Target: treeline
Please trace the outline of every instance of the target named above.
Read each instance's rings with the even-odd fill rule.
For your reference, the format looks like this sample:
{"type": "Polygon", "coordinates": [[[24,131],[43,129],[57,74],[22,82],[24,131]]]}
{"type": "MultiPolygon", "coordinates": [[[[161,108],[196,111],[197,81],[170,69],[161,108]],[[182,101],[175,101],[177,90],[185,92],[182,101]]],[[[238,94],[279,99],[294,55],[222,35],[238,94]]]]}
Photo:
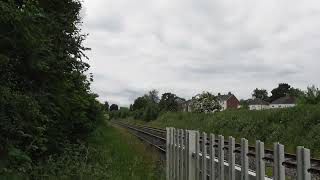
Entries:
{"type": "MultiPolygon", "coordinates": [[[[177,100],[180,98],[175,95],[171,93],[166,93],[162,95],[161,99],[159,98],[158,91],[156,90],[152,90],[143,96],[136,98],[134,102],[130,107],[131,108],[124,107],[120,107],[119,111],[113,107],[117,106],[114,104],[110,106],[110,116],[112,119],[125,118],[130,116],[136,119],[144,120],[145,121],[149,121],[157,118],[160,112],[163,111],[177,111],[178,109],[178,104],[177,100]]],[[[108,108],[107,103],[105,103],[105,106],[107,110],[108,108]]]]}
{"type": "MultiPolygon", "coordinates": [[[[158,90],[153,90],[142,96],[135,99],[133,104],[129,108],[125,107],[119,107],[115,104],[110,105],[110,109],[107,101],[105,104],[105,109],[110,112],[111,118],[116,119],[130,117],[139,120],[149,121],[154,120],[161,114],[167,112],[176,112],[187,111],[187,108],[192,107],[192,112],[201,113],[207,113],[211,112],[220,111],[222,107],[219,102],[218,95],[215,95],[209,92],[203,92],[194,96],[191,100],[187,101],[183,98],[169,92],[162,94],[160,99],[158,90]]],[[[293,87],[286,83],[280,83],[277,87],[272,90],[270,97],[267,90],[255,88],[252,93],[253,98],[259,98],[265,101],[270,102],[282,97],[289,96],[294,97],[298,105],[316,104],[320,104],[320,90],[314,86],[307,87],[307,90],[304,91],[293,87]]],[[[252,99],[243,100],[243,98],[240,102],[240,109],[249,109],[249,104],[252,99]]]]}
{"type": "MultiPolygon", "coordinates": [[[[257,88],[253,90],[252,95],[253,98],[258,98],[265,101],[270,103],[282,97],[287,96],[295,97],[297,104],[316,104],[320,103],[320,90],[313,85],[306,88],[308,89],[304,91],[298,88],[293,87],[287,83],[280,83],[277,87],[270,91],[271,95],[269,97],[269,92],[265,89],[261,89],[257,88]]],[[[249,100],[241,100],[241,105],[245,108],[247,108],[248,104],[249,103],[251,99],[247,99],[249,100]]]]}
{"type": "Polygon", "coordinates": [[[91,131],[95,129],[97,122],[102,116],[102,105],[96,100],[97,96],[90,91],[90,84],[92,76],[88,77],[84,74],[90,66],[83,61],[86,48],[81,45],[86,36],[81,33],[79,27],[81,23],[80,15],[81,3],[77,0],[35,0],[31,1],[11,0],[0,1],[0,133],[0,174],[14,172],[30,174],[36,169],[41,172],[41,164],[45,164],[52,156],[63,152],[71,146],[76,150],[85,145],[85,139],[91,131]]]}

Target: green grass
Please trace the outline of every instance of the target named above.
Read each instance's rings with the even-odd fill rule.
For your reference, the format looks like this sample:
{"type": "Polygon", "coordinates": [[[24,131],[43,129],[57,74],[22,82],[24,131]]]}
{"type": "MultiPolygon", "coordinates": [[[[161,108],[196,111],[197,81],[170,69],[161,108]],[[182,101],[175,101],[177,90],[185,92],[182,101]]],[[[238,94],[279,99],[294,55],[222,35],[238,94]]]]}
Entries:
{"type": "Polygon", "coordinates": [[[91,161],[98,163],[100,167],[106,167],[100,170],[105,171],[105,174],[108,179],[117,180],[138,179],[136,180],[160,179],[160,177],[155,178],[160,174],[155,174],[156,165],[156,161],[159,159],[158,154],[155,150],[152,150],[135,137],[128,133],[124,130],[120,128],[111,127],[111,126],[106,125],[97,129],[90,141],[91,144],[96,151],[93,155],[91,161]]]}
{"type": "Polygon", "coordinates": [[[89,179],[94,180],[143,180],[164,179],[165,176],[163,166],[159,165],[159,153],[155,150],[144,144],[138,139],[123,129],[111,126],[105,123],[103,123],[92,133],[88,140],[88,144],[80,146],[78,145],[70,145],[65,152],[59,155],[51,157],[46,163],[40,165],[27,175],[19,175],[15,173],[6,173],[6,175],[0,175],[0,179],[9,180],[31,179],[68,180],[85,180],[89,179]]]}
{"type": "MultiPolygon", "coordinates": [[[[238,110],[233,110],[207,114],[191,113],[180,112],[164,113],[155,120],[147,124],[156,127],[173,127],[187,129],[192,129],[217,134],[221,134],[225,136],[232,136],[238,138],[247,138],[251,144],[254,144],[255,140],[258,139],[265,142],[268,148],[272,147],[272,142],[279,142],[285,145],[286,151],[293,153],[295,152],[295,147],[301,145],[311,149],[312,155],[314,157],[320,157],[320,105],[305,105],[292,108],[284,109],[273,109],[260,111],[238,110]]],[[[133,121],[129,119],[128,122],[142,123],[142,121],[133,121]]]]}

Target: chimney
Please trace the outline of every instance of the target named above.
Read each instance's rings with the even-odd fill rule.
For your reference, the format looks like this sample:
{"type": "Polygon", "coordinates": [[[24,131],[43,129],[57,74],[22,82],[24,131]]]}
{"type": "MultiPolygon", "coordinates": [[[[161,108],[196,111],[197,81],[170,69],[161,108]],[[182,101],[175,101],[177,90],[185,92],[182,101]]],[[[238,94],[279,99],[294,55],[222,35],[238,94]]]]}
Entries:
{"type": "Polygon", "coordinates": [[[230,92],[228,92],[228,95],[232,95],[232,93],[230,92]]]}

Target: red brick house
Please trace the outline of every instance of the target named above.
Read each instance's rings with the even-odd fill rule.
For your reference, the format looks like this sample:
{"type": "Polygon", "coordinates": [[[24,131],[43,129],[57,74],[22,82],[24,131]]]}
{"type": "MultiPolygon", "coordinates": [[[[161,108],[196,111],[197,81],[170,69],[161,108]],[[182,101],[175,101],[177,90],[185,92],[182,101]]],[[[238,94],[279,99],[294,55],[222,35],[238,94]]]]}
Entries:
{"type": "Polygon", "coordinates": [[[228,109],[234,108],[235,109],[239,108],[240,104],[239,100],[235,97],[235,95],[230,92],[229,93],[225,95],[221,95],[220,92],[217,97],[222,108],[221,111],[228,109]]]}

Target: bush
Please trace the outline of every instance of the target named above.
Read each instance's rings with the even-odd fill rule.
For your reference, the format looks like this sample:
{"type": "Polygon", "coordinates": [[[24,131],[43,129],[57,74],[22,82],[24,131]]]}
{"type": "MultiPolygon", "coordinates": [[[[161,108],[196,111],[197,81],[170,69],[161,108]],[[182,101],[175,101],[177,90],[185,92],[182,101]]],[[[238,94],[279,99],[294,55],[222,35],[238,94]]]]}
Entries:
{"type": "Polygon", "coordinates": [[[102,105],[96,100],[97,96],[90,91],[90,85],[92,78],[84,74],[90,66],[83,61],[85,47],[81,46],[85,36],[80,33],[79,25],[81,24],[79,13],[81,8],[81,3],[76,0],[64,0],[41,1],[35,0],[33,1],[0,1],[0,111],[0,153],[5,157],[1,157],[0,164],[3,165],[0,170],[9,171],[29,172],[36,167],[37,162],[45,161],[51,156],[65,151],[69,144],[77,144],[85,142],[86,137],[95,129],[98,118],[102,112],[102,105]]]}

